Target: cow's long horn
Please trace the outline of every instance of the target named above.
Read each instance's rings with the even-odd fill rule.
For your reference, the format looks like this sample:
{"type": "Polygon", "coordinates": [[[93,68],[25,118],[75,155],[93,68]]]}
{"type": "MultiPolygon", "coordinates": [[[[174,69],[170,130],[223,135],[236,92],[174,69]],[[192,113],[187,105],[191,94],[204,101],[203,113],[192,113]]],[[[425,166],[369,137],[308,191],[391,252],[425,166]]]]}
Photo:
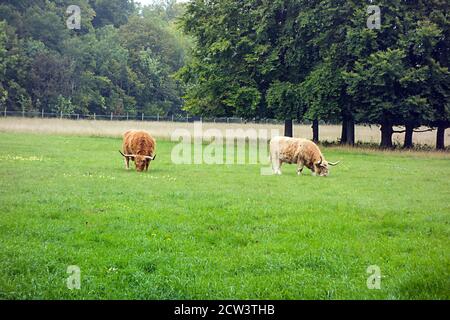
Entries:
{"type": "Polygon", "coordinates": [[[156,159],[156,154],[153,156],[146,156],[145,158],[153,161],[154,160],[156,159]]]}
{"type": "Polygon", "coordinates": [[[339,164],[341,162],[339,161],[335,162],[334,163],[332,162],[327,163],[332,166],[335,166],[339,164]]]}
{"type": "Polygon", "coordinates": [[[124,157],[135,157],[135,155],[126,155],[122,153],[123,152],[119,150],[119,153],[124,157]]]}

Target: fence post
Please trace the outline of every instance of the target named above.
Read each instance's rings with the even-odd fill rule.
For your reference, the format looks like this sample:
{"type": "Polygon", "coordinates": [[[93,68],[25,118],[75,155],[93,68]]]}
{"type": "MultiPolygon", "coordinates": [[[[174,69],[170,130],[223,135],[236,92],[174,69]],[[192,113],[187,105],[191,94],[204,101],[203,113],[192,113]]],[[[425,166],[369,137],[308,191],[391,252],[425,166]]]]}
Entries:
{"type": "Polygon", "coordinates": [[[7,107],[5,107],[4,112],[4,116],[6,119],[7,115],[7,107]]]}
{"type": "Polygon", "coordinates": [[[189,122],[189,117],[187,113],[186,118],[186,122],[189,122]]]}
{"type": "Polygon", "coordinates": [[[94,113],[94,120],[96,120],[96,113],[94,113]]]}
{"type": "Polygon", "coordinates": [[[160,117],[158,112],[157,117],[157,121],[159,122],[160,117]]]}
{"type": "Polygon", "coordinates": [[[142,116],[141,121],[144,121],[144,113],[142,113],[142,116]]]}
{"type": "Polygon", "coordinates": [[[227,116],[227,123],[229,123],[229,118],[227,116]]]}
{"type": "Polygon", "coordinates": [[[113,119],[113,113],[111,111],[111,122],[113,119]]]}
{"type": "Polygon", "coordinates": [[[126,118],[128,122],[129,119],[129,114],[127,112],[127,117],[126,118]]]}
{"type": "Polygon", "coordinates": [[[77,120],[79,120],[80,116],[81,115],[77,114],[77,120]]]}
{"type": "Polygon", "coordinates": [[[60,115],[60,119],[64,118],[63,117],[63,111],[61,111],[60,115]]]}
{"type": "Polygon", "coordinates": [[[25,111],[26,110],[22,109],[22,117],[25,117],[25,111]]]}
{"type": "Polygon", "coordinates": [[[174,115],[172,113],[172,122],[174,122],[174,115]]]}

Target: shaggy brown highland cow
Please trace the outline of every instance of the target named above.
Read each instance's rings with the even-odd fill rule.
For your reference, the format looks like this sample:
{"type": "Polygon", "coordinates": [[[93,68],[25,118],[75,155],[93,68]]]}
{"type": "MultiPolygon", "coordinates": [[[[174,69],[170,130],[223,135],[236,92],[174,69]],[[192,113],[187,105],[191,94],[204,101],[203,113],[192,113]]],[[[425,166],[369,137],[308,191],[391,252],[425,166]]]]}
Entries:
{"type": "Polygon", "coordinates": [[[130,159],[135,162],[137,172],[148,171],[150,161],[155,160],[156,156],[156,144],[155,140],[151,135],[144,131],[139,131],[131,130],[124,133],[123,138],[123,152],[119,151],[121,153],[125,160],[126,169],[129,169],[129,163],[130,159]]]}

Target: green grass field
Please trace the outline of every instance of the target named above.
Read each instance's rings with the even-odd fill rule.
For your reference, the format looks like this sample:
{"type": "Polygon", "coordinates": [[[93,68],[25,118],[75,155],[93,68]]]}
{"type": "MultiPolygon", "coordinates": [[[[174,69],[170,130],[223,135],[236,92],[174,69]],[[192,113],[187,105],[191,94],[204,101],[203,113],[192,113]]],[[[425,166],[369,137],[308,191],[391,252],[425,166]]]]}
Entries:
{"type": "Polygon", "coordinates": [[[328,159],[342,161],[341,165],[332,169],[329,178],[311,177],[309,173],[297,178],[295,166],[284,166],[283,176],[260,176],[260,165],[223,166],[205,165],[173,165],[169,157],[174,143],[158,141],[158,160],[151,165],[151,172],[141,174],[126,170],[117,151],[121,146],[121,140],[112,138],[12,134],[0,133],[0,299],[339,299],[450,299],[450,156],[433,154],[379,153],[360,150],[323,149],[328,159]],[[70,291],[66,285],[68,265],[81,267],[81,289],[70,291]],[[367,267],[379,265],[382,275],[381,290],[367,289],[367,267]]]}

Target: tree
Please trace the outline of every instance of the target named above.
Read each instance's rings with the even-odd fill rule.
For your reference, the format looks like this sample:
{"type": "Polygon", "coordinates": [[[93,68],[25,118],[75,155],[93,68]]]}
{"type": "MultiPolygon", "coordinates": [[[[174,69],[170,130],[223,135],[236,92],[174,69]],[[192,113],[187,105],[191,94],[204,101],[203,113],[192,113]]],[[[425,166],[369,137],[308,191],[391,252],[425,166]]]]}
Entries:
{"type": "Polygon", "coordinates": [[[429,26],[425,23],[423,32],[418,37],[424,39],[423,43],[427,44],[426,49],[427,62],[430,71],[428,81],[428,90],[426,94],[428,103],[432,106],[434,113],[433,121],[429,122],[431,126],[437,127],[436,148],[440,150],[445,149],[445,130],[450,127],[450,71],[449,73],[450,62],[448,58],[450,55],[450,21],[448,17],[448,2],[432,1],[432,5],[426,7],[428,16],[433,26],[429,26]]]}
{"type": "Polygon", "coordinates": [[[412,23],[414,27],[414,31],[404,35],[401,44],[406,48],[408,48],[407,61],[409,69],[402,82],[405,91],[409,96],[405,105],[405,137],[404,148],[410,148],[413,146],[412,142],[413,134],[417,128],[424,124],[431,124],[434,115],[439,117],[433,109],[436,104],[445,104],[448,99],[445,93],[445,78],[447,73],[447,84],[448,82],[448,69],[442,67],[438,59],[439,53],[436,49],[440,46],[437,45],[444,40],[443,35],[443,30],[436,24],[422,16],[423,20],[419,20],[412,23]],[[439,97],[441,101],[436,101],[434,97],[439,97]]]}
{"type": "Polygon", "coordinates": [[[388,49],[386,52],[380,51],[370,55],[368,59],[356,62],[354,70],[345,74],[349,85],[349,94],[359,99],[358,113],[359,117],[366,120],[370,123],[375,123],[381,125],[381,147],[386,148],[392,148],[392,136],[394,132],[393,126],[400,125],[403,123],[402,112],[398,107],[404,103],[404,93],[401,87],[400,80],[404,77],[405,69],[403,61],[405,57],[404,51],[398,49],[394,50],[388,49]]]}
{"type": "Polygon", "coordinates": [[[165,114],[172,114],[177,113],[182,103],[181,99],[182,91],[177,81],[171,75],[177,72],[184,64],[187,49],[184,44],[179,41],[177,33],[168,26],[167,22],[162,20],[156,15],[147,12],[147,14],[142,16],[134,16],[129,19],[129,23],[120,28],[120,41],[123,47],[127,49],[129,53],[129,64],[133,72],[133,80],[136,85],[130,86],[130,93],[135,96],[138,104],[143,107],[143,111],[165,114]]]}
{"type": "Polygon", "coordinates": [[[263,94],[256,69],[258,54],[267,49],[260,46],[254,42],[254,38],[250,33],[253,26],[252,22],[255,8],[250,1],[242,2],[228,0],[221,2],[213,2],[195,1],[190,3],[183,18],[183,27],[184,31],[195,38],[197,43],[190,63],[178,72],[178,78],[184,82],[187,86],[185,110],[191,113],[218,116],[227,116],[238,115],[248,118],[265,116],[262,110],[263,94]],[[242,107],[243,100],[250,103],[246,111],[242,107]]]}
{"type": "Polygon", "coordinates": [[[66,98],[61,95],[59,95],[56,100],[56,104],[54,106],[52,110],[57,113],[66,114],[72,114],[74,111],[74,107],[72,104],[70,99],[66,98]]]}
{"type": "Polygon", "coordinates": [[[301,85],[301,95],[308,106],[306,117],[313,122],[313,141],[318,142],[319,140],[319,127],[318,118],[327,121],[336,121],[340,119],[342,111],[341,106],[345,105],[343,100],[346,96],[341,93],[342,88],[341,77],[339,70],[333,70],[333,65],[329,60],[319,65],[314,71],[313,70],[301,85]]]}
{"type": "Polygon", "coordinates": [[[304,111],[304,104],[302,103],[302,99],[300,95],[300,90],[299,86],[288,82],[281,82],[277,81],[272,84],[267,93],[267,98],[268,107],[276,116],[278,118],[285,120],[285,131],[284,135],[288,137],[293,137],[293,132],[292,119],[296,118],[298,119],[302,119],[304,111]]]}
{"type": "Polygon", "coordinates": [[[59,97],[71,95],[72,83],[72,77],[74,69],[74,62],[69,58],[60,55],[56,53],[50,53],[45,51],[35,55],[31,65],[29,81],[34,100],[38,100],[45,106],[51,106],[56,105],[59,97]]]}
{"type": "Polygon", "coordinates": [[[429,90],[427,96],[428,102],[433,108],[433,119],[430,123],[431,126],[437,127],[436,147],[439,151],[445,149],[445,130],[450,127],[450,74],[448,68],[435,64],[430,73],[430,78],[428,82],[429,86],[429,90]]]}

